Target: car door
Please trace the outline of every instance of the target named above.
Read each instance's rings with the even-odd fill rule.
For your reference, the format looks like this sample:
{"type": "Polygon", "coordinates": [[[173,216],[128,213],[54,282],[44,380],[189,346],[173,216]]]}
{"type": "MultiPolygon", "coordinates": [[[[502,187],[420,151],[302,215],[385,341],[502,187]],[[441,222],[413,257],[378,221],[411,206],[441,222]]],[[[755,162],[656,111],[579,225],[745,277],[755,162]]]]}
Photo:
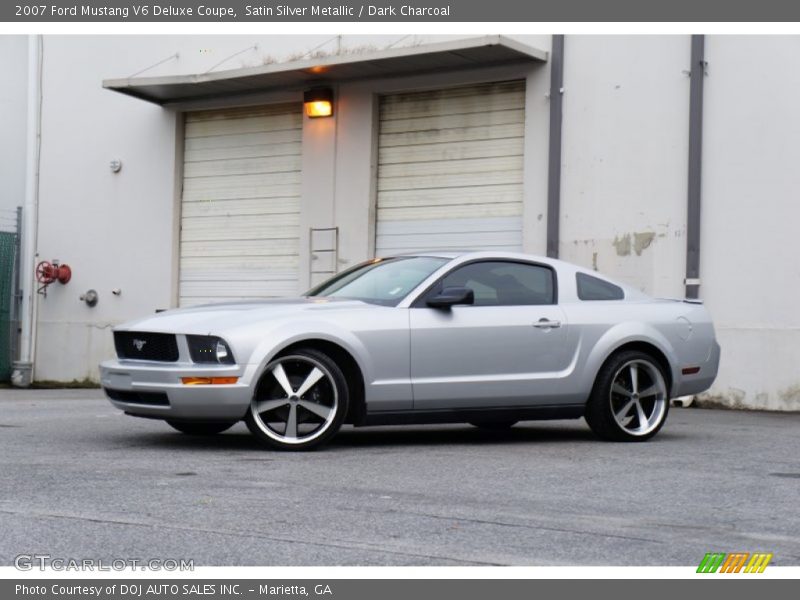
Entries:
{"type": "Polygon", "coordinates": [[[552,383],[568,365],[569,359],[565,347],[567,328],[564,313],[556,302],[556,274],[551,267],[528,262],[499,260],[480,260],[456,267],[416,301],[410,310],[410,330],[411,376],[415,410],[525,406],[547,403],[552,383]],[[474,291],[474,304],[439,308],[427,307],[426,300],[448,287],[466,287],[474,291]]]}

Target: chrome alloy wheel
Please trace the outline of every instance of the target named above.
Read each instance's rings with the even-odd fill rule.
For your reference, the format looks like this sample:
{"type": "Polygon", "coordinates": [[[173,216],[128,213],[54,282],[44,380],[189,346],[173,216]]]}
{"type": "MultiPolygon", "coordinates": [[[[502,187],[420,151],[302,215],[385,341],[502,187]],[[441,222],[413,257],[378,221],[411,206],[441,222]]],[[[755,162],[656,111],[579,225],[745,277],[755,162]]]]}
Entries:
{"type": "Polygon", "coordinates": [[[291,355],[278,358],[267,365],[250,408],[253,422],[265,435],[281,444],[292,445],[305,444],[321,436],[330,428],[336,417],[339,398],[332,374],[322,363],[309,356],[299,355],[291,355]]]}
{"type": "Polygon", "coordinates": [[[616,372],[613,378],[609,396],[611,412],[618,426],[631,436],[644,436],[657,429],[665,417],[667,406],[667,388],[663,375],[657,367],[646,360],[634,359],[623,364],[616,372]]]}

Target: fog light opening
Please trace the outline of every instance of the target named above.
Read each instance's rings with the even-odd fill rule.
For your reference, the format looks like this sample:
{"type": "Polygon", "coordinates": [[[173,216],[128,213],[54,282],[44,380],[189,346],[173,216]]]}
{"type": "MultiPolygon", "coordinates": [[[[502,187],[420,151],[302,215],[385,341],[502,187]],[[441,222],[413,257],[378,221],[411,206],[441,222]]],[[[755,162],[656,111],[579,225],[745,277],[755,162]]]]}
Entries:
{"type": "Polygon", "coordinates": [[[238,383],[238,377],[184,377],[180,379],[184,385],[228,385],[238,383]]]}

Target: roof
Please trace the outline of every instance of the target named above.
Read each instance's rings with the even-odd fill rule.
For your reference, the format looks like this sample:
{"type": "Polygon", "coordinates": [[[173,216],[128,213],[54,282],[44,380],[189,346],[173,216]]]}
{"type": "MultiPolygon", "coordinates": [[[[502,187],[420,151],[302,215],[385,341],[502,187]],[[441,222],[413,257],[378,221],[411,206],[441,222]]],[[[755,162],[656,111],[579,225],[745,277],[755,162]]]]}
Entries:
{"type": "Polygon", "coordinates": [[[164,106],[177,103],[275,91],[300,90],[310,86],[369,79],[421,74],[500,65],[546,62],[547,52],[500,35],[491,35],[445,42],[380,50],[372,52],[344,54],[231,70],[198,74],[152,77],[140,77],[104,80],[102,87],[164,106]]]}
{"type": "MultiPolygon", "coordinates": [[[[606,281],[623,289],[625,293],[625,300],[645,300],[651,297],[637,288],[605,275],[593,269],[555,258],[519,252],[478,250],[458,250],[454,251],[446,250],[434,250],[432,251],[418,252],[399,255],[407,257],[422,256],[450,259],[449,265],[456,261],[456,267],[463,263],[475,260],[507,260],[539,263],[554,268],[560,278],[565,277],[574,281],[576,273],[582,273],[606,281]]],[[[451,268],[447,266],[442,268],[451,268]]]]}
{"type": "Polygon", "coordinates": [[[427,250],[425,251],[411,252],[392,255],[391,258],[408,257],[430,257],[437,258],[454,259],[466,254],[474,252],[470,250],[454,251],[448,250],[427,250]]]}

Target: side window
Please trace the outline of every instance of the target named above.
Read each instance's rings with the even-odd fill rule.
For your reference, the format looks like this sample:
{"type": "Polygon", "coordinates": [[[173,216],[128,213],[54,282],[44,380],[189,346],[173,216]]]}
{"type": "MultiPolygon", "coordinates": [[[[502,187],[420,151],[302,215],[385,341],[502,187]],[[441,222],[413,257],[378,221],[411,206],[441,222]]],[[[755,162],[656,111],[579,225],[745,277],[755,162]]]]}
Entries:
{"type": "Polygon", "coordinates": [[[589,301],[618,300],[624,299],[624,291],[620,287],[595,277],[582,273],[576,273],[577,293],[580,300],[589,301]]]}
{"type": "Polygon", "coordinates": [[[445,276],[439,289],[446,287],[467,287],[474,291],[476,306],[500,306],[553,304],[555,300],[554,275],[550,268],[531,264],[501,261],[487,261],[468,264],[445,276]]]}

